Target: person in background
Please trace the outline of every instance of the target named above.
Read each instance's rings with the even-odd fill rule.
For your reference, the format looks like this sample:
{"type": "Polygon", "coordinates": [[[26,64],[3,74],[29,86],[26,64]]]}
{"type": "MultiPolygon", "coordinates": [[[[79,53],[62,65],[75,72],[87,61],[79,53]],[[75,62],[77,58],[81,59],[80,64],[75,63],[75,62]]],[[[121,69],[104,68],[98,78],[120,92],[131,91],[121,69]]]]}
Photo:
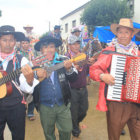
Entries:
{"type": "MultiPolygon", "coordinates": [[[[12,135],[12,140],[24,140],[25,134],[25,107],[23,95],[21,91],[27,92],[31,94],[32,93],[33,93],[34,88],[39,82],[38,80],[34,78],[34,74],[31,68],[28,64],[29,61],[24,57],[20,55],[16,54],[14,48],[16,44],[16,41],[20,41],[24,39],[25,35],[21,32],[17,32],[13,26],[7,25],[5,25],[0,27],[0,71],[2,76],[3,72],[1,71],[7,72],[8,74],[18,69],[18,68],[22,68],[21,69],[22,74],[19,74],[19,76],[14,74],[15,78],[14,79],[8,82],[6,87],[3,83],[0,88],[1,88],[0,109],[0,140],[4,140],[3,133],[4,135],[4,130],[7,123],[12,135]],[[5,91],[6,95],[3,95],[5,91]]],[[[37,77],[41,78],[45,77],[45,71],[39,70],[37,73],[37,77]]]]}
{"type": "Polygon", "coordinates": [[[61,35],[61,29],[60,31],[61,26],[57,25],[56,26],[55,24],[54,29],[51,33],[50,31],[48,35],[53,37],[62,41],[62,45],[58,48],[57,47],[57,51],[59,54],[63,54],[63,41],[61,35]]]}
{"type": "MultiPolygon", "coordinates": [[[[86,116],[86,115],[88,108],[88,93],[86,85],[87,85],[87,81],[86,78],[89,72],[89,64],[92,64],[94,60],[95,59],[90,58],[87,63],[82,66],[80,66],[77,64],[73,65],[77,68],[78,72],[78,76],[77,78],[74,82],[70,82],[71,90],[71,112],[72,116],[73,130],[72,129],[73,140],[78,140],[80,139],[79,136],[81,132],[80,125],[80,121],[81,123],[86,116]]],[[[73,35],[71,35],[68,41],[69,49],[68,53],[65,55],[68,56],[69,58],[73,58],[72,57],[79,54],[80,52],[80,40],[77,36],[73,35]]]]}
{"type": "Polygon", "coordinates": [[[25,30],[25,36],[29,38],[30,40],[30,44],[32,48],[33,50],[34,48],[34,46],[37,41],[39,41],[39,39],[38,35],[36,35],[33,31],[34,27],[33,29],[33,26],[27,25],[22,28],[25,30]]]}
{"type": "MultiPolygon", "coordinates": [[[[140,109],[139,109],[137,104],[132,102],[120,101],[108,100],[107,97],[107,92],[108,86],[113,86],[117,79],[110,74],[110,69],[112,57],[113,54],[101,54],[98,59],[90,68],[90,75],[91,79],[95,80],[100,82],[99,93],[99,98],[98,103],[96,107],[96,109],[102,111],[106,111],[107,122],[108,134],[108,139],[111,140],[119,140],[123,129],[126,123],[129,129],[131,140],[139,140],[140,138],[140,109]]],[[[139,30],[134,28],[133,25],[132,20],[127,18],[121,18],[119,24],[111,24],[110,28],[112,32],[116,35],[116,39],[111,42],[107,48],[103,49],[103,53],[105,51],[112,51],[116,52],[121,53],[124,55],[128,55],[139,56],[140,53],[138,49],[138,46],[133,42],[131,40],[133,37],[139,30]]],[[[117,94],[121,94],[119,90],[117,94]]]]}
{"type": "Polygon", "coordinates": [[[48,35],[53,37],[62,41],[61,33],[60,28],[62,26],[56,25],[54,27],[54,31],[49,33],[48,35]]]}
{"type": "Polygon", "coordinates": [[[21,43],[20,48],[20,54],[21,54],[25,57],[30,61],[32,61],[34,58],[34,53],[31,47],[30,43],[30,39],[27,37],[26,37],[21,41],[20,45],[21,43]]]}
{"type": "MultiPolygon", "coordinates": [[[[26,57],[29,61],[30,63],[34,58],[34,54],[31,48],[30,43],[30,42],[29,38],[25,37],[21,42],[21,48],[19,52],[22,56],[26,57]]],[[[28,117],[30,121],[36,120],[35,119],[34,110],[34,103],[32,99],[33,99],[31,94],[26,93],[24,94],[25,96],[26,101],[28,104],[27,117],[28,117]]]]}
{"type": "Polygon", "coordinates": [[[59,133],[59,140],[70,140],[71,138],[72,124],[70,108],[70,102],[69,104],[71,94],[71,90],[69,85],[69,81],[75,81],[76,77],[77,77],[77,73],[76,69],[72,66],[72,62],[64,59],[68,59],[67,57],[58,55],[57,51],[56,53],[56,48],[58,48],[62,44],[61,40],[55,38],[51,36],[45,36],[40,39],[40,41],[35,44],[35,50],[40,51],[44,55],[48,56],[50,60],[48,64],[46,65],[51,68],[55,67],[50,75],[50,77],[48,72],[47,75],[48,75],[39,85],[37,89],[37,86],[34,94],[33,95],[35,100],[36,97],[35,105],[39,105],[38,106],[40,113],[40,117],[42,126],[44,131],[45,139],[48,140],[56,140],[55,134],[55,124],[58,129],[59,133]],[[60,66],[61,64],[62,68],[57,68],[58,64],[60,66]]]}
{"type": "Polygon", "coordinates": [[[35,35],[32,30],[33,30],[33,26],[27,25],[22,28],[25,30],[25,36],[29,38],[30,40],[35,39],[35,35]]]}

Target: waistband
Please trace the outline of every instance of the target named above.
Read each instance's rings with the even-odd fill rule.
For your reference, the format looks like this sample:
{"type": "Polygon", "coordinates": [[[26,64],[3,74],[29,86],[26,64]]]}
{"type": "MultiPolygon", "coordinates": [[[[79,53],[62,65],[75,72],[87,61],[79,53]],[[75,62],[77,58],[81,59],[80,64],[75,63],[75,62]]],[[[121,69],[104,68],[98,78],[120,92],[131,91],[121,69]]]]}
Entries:
{"type": "Polygon", "coordinates": [[[71,88],[77,90],[82,90],[86,88],[86,85],[85,87],[77,88],[71,88]]]}

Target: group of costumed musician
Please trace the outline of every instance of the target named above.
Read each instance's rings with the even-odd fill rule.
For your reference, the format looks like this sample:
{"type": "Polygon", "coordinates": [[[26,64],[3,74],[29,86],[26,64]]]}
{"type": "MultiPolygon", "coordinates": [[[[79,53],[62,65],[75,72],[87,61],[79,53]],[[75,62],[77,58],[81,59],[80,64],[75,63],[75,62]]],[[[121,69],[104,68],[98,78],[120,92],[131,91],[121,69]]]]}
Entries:
{"type": "Polygon", "coordinates": [[[107,90],[109,86],[113,86],[117,79],[110,74],[111,64],[113,54],[104,54],[103,52],[106,51],[111,51],[119,53],[126,55],[139,56],[139,50],[137,45],[132,41],[131,40],[135,34],[139,32],[139,30],[133,27],[133,25],[132,20],[125,18],[121,18],[119,24],[112,24],[111,27],[111,31],[116,35],[116,39],[113,40],[108,47],[102,50],[102,53],[99,57],[97,61],[90,67],[90,75],[91,79],[95,80],[100,82],[99,93],[99,98],[98,103],[96,107],[96,109],[102,111],[106,111],[107,122],[108,132],[108,139],[111,140],[119,140],[121,132],[126,124],[128,124],[127,125],[129,129],[131,140],[139,140],[140,138],[140,108],[139,108],[137,103],[130,102],[124,101],[116,101],[108,100],[107,97],[107,90]]]}

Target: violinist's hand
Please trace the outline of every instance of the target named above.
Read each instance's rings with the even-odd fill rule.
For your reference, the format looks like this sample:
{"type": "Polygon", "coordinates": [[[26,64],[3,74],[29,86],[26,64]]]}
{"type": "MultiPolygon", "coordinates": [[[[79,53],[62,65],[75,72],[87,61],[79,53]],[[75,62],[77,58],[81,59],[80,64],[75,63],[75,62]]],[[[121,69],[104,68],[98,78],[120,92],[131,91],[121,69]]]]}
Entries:
{"type": "Polygon", "coordinates": [[[108,74],[101,74],[100,77],[100,79],[104,82],[109,85],[114,85],[115,83],[115,79],[112,75],[108,74]]]}
{"type": "Polygon", "coordinates": [[[74,65],[78,72],[80,70],[80,66],[76,64],[74,65]]]}
{"type": "Polygon", "coordinates": [[[26,79],[27,83],[31,86],[32,86],[34,78],[34,74],[32,68],[27,64],[21,68],[21,70],[23,74],[26,79]]]}
{"type": "Polygon", "coordinates": [[[92,57],[88,59],[88,64],[92,65],[93,64],[96,62],[96,59],[92,57]]]}
{"type": "Polygon", "coordinates": [[[40,68],[36,70],[37,72],[38,79],[42,81],[43,80],[47,77],[47,73],[46,70],[40,68]]]}
{"type": "Polygon", "coordinates": [[[70,60],[66,60],[65,62],[64,60],[64,66],[67,71],[69,71],[70,70],[72,66],[72,62],[70,60]]]}

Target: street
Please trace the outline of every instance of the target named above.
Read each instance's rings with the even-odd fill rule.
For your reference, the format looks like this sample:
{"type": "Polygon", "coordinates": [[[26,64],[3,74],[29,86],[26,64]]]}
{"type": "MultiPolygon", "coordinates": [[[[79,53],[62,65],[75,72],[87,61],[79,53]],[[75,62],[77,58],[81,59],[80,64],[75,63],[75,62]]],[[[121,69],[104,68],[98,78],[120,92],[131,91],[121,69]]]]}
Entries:
{"type": "MultiPolygon", "coordinates": [[[[106,119],[106,115],[104,112],[100,112],[96,110],[95,109],[98,97],[98,88],[99,84],[97,82],[93,82],[88,86],[89,96],[89,109],[86,117],[84,121],[81,124],[80,123],[82,132],[80,136],[81,140],[108,140],[107,134],[106,119]]],[[[36,120],[34,121],[29,121],[27,117],[26,120],[26,133],[25,140],[45,140],[42,128],[40,122],[39,114],[36,111],[36,120]]],[[[125,126],[126,134],[125,136],[121,136],[120,140],[130,140],[129,135],[128,128],[126,127],[125,126]]],[[[8,128],[6,128],[5,133],[5,140],[11,140],[10,132],[9,132],[8,128]]],[[[57,140],[58,140],[58,133],[56,129],[56,134],[57,140]]]]}

